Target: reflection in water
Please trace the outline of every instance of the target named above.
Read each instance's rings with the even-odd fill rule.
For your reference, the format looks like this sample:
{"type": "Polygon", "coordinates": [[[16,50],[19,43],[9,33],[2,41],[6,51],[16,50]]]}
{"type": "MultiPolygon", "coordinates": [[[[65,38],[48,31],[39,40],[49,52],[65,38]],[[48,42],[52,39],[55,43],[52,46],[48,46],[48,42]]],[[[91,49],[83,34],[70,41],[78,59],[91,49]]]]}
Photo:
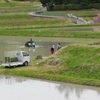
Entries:
{"type": "Polygon", "coordinates": [[[10,85],[11,85],[15,83],[23,83],[21,82],[26,81],[26,79],[24,78],[16,77],[16,78],[8,76],[5,76],[5,84],[10,85]]]}
{"type": "Polygon", "coordinates": [[[65,92],[65,96],[67,99],[68,100],[99,100],[100,98],[100,87],[99,89],[94,87],[90,87],[79,85],[68,84],[67,87],[65,83],[65,85],[63,84],[64,85],[60,84],[62,85],[56,86],[56,87],[60,92],[61,93],[65,92]],[[74,97],[74,99],[70,99],[73,98],[74,97]]]}
{"type": "Polygon", "coordinates": [[[14,77],[8,76],[0,75],[0,100],[100,100],[100,88],[93,87],[89,87],[80,85],[76,85],[64,83],[50,82],[49,80],[49,82],[41,80],[35,80],[27,78],[18,77],[14,77]]]}

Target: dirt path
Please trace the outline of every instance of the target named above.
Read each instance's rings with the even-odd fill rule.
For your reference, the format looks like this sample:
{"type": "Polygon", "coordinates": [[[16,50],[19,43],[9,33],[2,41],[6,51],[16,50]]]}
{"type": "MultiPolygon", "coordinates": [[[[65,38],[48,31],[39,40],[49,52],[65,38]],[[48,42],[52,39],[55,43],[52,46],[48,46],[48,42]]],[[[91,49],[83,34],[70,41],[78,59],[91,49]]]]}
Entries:
{"type": "Polygon", "coordinates": [[[58,18],[63,19],[70,20],[75,23],[78,24],[90,24],[90,22],[85,20],[82,18],[77,17],[71,14],[67,14],[66,18],[65,16],[53,16],[43,15],[39,14],[42,12],[40,11],[36,12],[31,12],[27,13],[31,16],[36,17],[51,18],[58,18]]]}

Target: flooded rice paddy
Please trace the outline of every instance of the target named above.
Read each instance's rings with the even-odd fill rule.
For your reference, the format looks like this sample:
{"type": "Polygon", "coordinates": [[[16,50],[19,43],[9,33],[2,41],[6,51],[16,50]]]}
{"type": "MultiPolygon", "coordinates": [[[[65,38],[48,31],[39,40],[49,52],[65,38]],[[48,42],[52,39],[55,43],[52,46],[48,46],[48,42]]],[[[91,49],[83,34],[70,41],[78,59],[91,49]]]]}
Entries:
{"type": "Polygon", "coordinates": [[[32,57],[37,57],[39,55],[45,56],[49,56],[50,54],[50,49],[53,44],[55,45],[55,50],[56,52],[56,47],[57,43],[61,43],[61,47],[62,47],[69,44],[76,43],[86,43],[99,41],[99,39],[92,39],[76,38],[56,38],[50,37],[52,38],[48,37],[33,37],[17,36],[0,36],[0,61],[3,61],[4,57],[4,53],[5,51],[20,50],[24,50],[28,52],[31,56],[32,57]],[[36,40],[36,45],[35,49],[34,47],[26,47],[24,46],[25,42],[30,40],[31,37],[35,42],[36,40]]]}
{"type": "Polygon", "coordinates": [[[70,84],[66,83],[54,82],[50,81],[40,80],[33,79],[20,77],[14,77],[10,76],[0,75],[0,100],[100,100],[100,88],[96,87],[91,87],[79,85],[70,84]]]}

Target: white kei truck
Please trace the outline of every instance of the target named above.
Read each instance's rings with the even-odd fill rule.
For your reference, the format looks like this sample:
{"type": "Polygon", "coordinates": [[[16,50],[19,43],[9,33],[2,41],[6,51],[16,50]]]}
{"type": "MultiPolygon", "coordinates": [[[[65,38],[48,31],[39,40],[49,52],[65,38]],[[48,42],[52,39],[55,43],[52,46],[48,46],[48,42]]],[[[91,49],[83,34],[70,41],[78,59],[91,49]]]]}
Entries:
{"type": "Polygon", "coordinates": [[[8,52],[4,52],[4,59],[5,59],[3,63],[2,62],[1,66],[5,66],[6,68],[9,67],[14,67],[22,65],[27,66],[28,66],[28,65],[30,61],[30,55],[25,51],[6,51],[8,52]]]}

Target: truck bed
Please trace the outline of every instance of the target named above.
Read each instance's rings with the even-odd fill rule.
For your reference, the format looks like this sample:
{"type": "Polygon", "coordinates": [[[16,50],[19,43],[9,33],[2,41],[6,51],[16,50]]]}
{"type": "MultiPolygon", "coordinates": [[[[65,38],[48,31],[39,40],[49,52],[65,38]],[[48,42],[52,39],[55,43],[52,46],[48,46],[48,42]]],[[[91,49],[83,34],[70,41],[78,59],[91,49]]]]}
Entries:
{"type": "Polygon", "coordinates": [[[1,66],[10,67],[14,66],[23,65],[23,62],[19,61],[17,62],[5,62],[1,64],[1,66]]]}

